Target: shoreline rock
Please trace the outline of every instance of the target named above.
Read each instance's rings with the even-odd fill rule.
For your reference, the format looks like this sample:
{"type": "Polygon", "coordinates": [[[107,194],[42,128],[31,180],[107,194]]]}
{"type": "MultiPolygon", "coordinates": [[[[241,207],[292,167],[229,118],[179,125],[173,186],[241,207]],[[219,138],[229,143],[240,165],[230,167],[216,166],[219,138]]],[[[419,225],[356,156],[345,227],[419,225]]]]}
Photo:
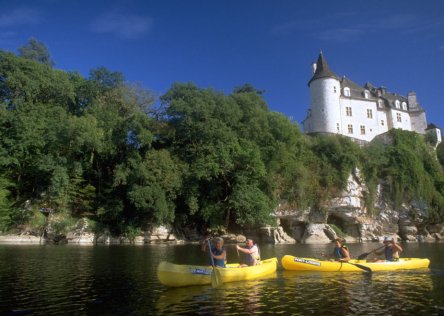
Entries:
{"type": "Polygon", "coordinates": [[[44,243],[44,239],[43,238],[31,235],[14,235],[8,234],[6,235],[0,235],[0,244],[40,244],[44,243]]]}

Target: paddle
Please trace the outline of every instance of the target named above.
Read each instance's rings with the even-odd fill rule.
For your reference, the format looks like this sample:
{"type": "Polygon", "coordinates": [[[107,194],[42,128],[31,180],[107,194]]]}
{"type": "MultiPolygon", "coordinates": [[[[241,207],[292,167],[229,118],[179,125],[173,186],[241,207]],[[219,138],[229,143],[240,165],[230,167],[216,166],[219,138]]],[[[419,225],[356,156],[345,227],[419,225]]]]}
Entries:
{"type": "Polygon", "coordinates": [[[376,251],[385,247],[385,245],[382,246],[377,248],[369,252],[365,253],[362,254],[357,257],[358,260],[362,260],[364,259],[370,254],[376,251]]]}
{"type": "Polygon", "coordinates": [[[367,267],[363,265],[349,262],[345,262],[344,260],[344,263],[347,263],[355,266],[363,270],[368,273],[372,273],[372,272],[371,268],[367,267]]]}
{"type": "Polygon", "coordinates": [[[221,285],[222,283],[218,269],[215,265],[213,255],[211,249],[210,239],[209,241],[208,239],[208,244],[210,256],[213,268],[211,275],[211,281],[212,287],[217,287],[221,285]]]}

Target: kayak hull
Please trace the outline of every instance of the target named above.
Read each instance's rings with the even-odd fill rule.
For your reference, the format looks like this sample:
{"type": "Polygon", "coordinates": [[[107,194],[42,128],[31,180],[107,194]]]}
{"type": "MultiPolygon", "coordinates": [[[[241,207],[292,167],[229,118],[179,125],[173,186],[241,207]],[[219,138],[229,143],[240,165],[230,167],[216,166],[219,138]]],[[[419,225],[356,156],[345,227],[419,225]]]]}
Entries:
{"type": "Polygon", "coordinates": [[[210,266],[186,265],[179,265],[171,263],[164,261],[159,263],[157,270],[157,276],[161,284],[170,287],[178,287],[194,285],[204,285],[211,284],[211,274],[214,269],[210,266]]]}
{"type": "MultiPolygon", "coordinates": [[[[179,265],[163,261],[159,263],[157,270],[157,276],[161,284],[170,287],[179,287],[195,285],[207,285],[211,284],[211,275],[213,271],[213,267],[209,266],[187,265],[179,265]]],[[[254,280],[275,273],[277,269],[277,258],[270,258],[272,259],[263,260],[260,265],[240,268],[238,264],[228,264],[226,268],[222,268],[216,267],[219,280],[223,283],[239,281],[254,280]]]]}
{"type": "Polygon", "coordinates": [[[310,258],[295,257],[290,255],[287,255],[282,258],[281,262],[284,269],[296,271],[308,271],[331,272],[361,272],[365,271],[365,266],[373,271],[385,271],[406,270],[428,268],[430,263],[429,259],[423,258],[401,258],[397,261],[390,261],[368,262],[365,260],[355,260],[353,259],[348,262],[329,261],[310,258]]]}
{"type": "Polygon", "coordinates": [[[277,258],[271,258],[262,261],[259,265],[245,267],[239,268],[239,264],[231,265],[227,265],[227,268],[222,268],[216,267],[223,283],[233,282],[238,281],[245,281],[252,280],[264,277],[273,273],[277,271],[277,258]]]}

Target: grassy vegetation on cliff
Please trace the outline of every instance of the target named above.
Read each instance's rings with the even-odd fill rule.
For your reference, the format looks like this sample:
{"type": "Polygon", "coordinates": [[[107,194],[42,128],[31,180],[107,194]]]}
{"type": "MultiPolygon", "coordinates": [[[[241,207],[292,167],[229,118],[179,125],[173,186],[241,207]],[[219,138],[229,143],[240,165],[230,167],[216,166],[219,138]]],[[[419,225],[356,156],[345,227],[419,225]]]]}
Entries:
{"type": "MultiPolygon", "coordinates": [[[[194,225],[198,228],[272,223],[271,212],[282,199],[300,208],[311,207],[322,209],[326,200],[334,196],[345,187],[349,175],[355,167],[361,168],[369,188],[368,205],[373,204],[377,182],[384,181],[394,205],[418,199],[427,204],[434,221],[442,220],[444,189],[443,172],[434,152],[418,134],[392,130],[393,145],[387,146],[376,142],[362,149],[345,137],[309,137],[301,133],[298,126],[283,115],[269,110],[261,92],[248,85],[236,88],[228,95],[209,89],[203,89],[191,84],[174,84],[161,99],[161,106],[155,109],[153,94],[148,90],[125,82],[122,74],[101,68],[91,70],[89,77],[53,69],[48,65],[0,51],[0,231],[31,222],[31,217],[24,216],[30,203],[33,210],[44,207],[73,218],[86,216],[113,233],[127,235],[130,239],[150,224],[194,225]]],[[[74,223],[66,219],[60,230],[74,223]]]]}

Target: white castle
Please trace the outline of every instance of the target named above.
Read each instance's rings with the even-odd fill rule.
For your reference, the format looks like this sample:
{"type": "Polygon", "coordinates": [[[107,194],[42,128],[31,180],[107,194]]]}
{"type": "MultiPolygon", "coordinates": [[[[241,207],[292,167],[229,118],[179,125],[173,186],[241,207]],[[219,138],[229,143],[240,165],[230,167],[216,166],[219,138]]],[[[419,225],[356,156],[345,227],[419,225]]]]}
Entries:
{"type": "Polygon", "coordinates": [[[313,75],[308,84],[311,96],[311,104],[303,124],[305,133],[338,134],[350,137],[361,142],[369,142],[376,136],[385,133],[391,129],[396,128],[416,132],[421,134],[432,133],[436,136],[437,144],[441,142],[441,130],[433,124],[427,125],[425,110],[418,103],[415,92],[409,92],[407,97],[394,93],[388,92],[385,87],[375,87],[368,82],[362,87],[345,77],[339,78],[335,73],[331,71],[321,51],[317,63],[313,63],[313,75]]]}

